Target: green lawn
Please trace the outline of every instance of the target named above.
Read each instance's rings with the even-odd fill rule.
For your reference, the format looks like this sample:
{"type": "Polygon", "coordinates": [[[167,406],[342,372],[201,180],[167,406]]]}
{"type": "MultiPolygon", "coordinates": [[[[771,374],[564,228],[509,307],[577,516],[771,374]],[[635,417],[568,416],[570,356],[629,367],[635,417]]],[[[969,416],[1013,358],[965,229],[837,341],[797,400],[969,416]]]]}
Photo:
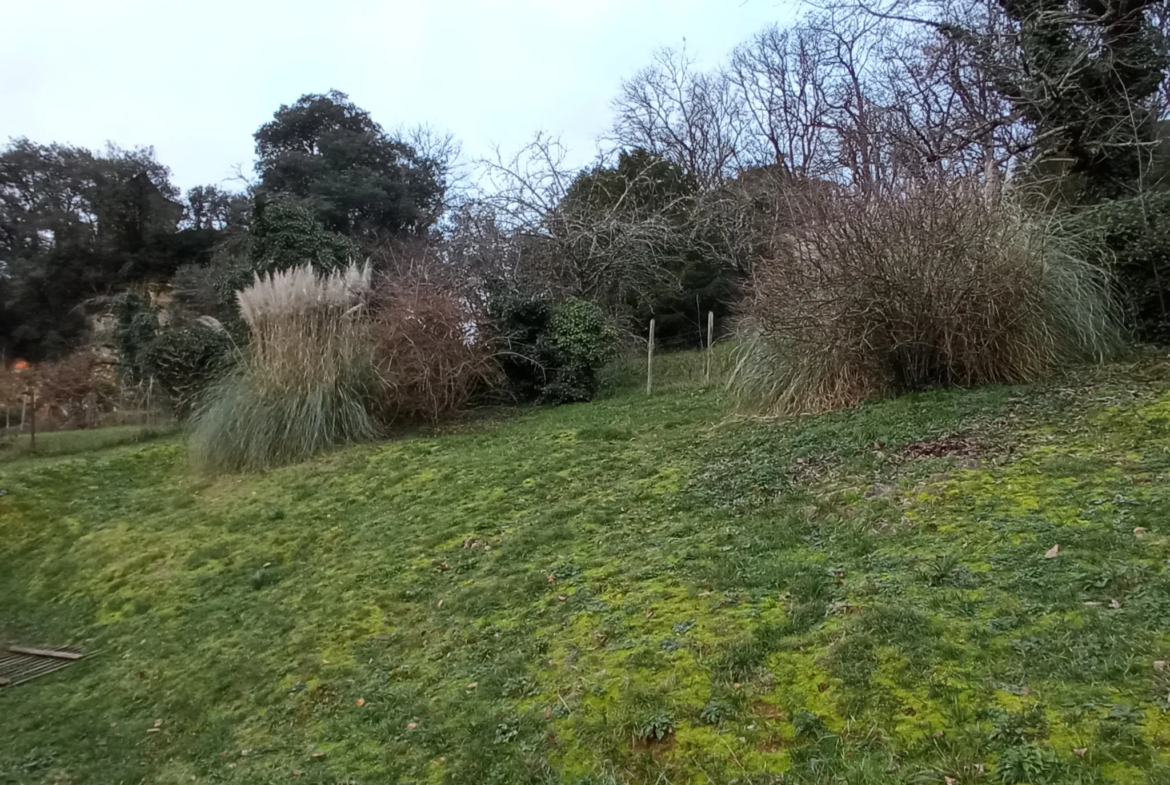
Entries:
{"type": "Polygon", "coordinates": [[[12,434],[8,436],[0,435],[0,463],[28,457],[52,457],[93,451],[119,445],[148,441],[173,431],[173,426],[165,425],[129,425],[38,433],[35,438],[35,450],[29,433],[12,434]]]}
{"type": "Polygon", "coordinates": [[[633,386],[598,402],[477,421],[458,432],[352,448],[265,475],[214,479],[191,474],[175,439],[0,466],[0,633],[27,643],[82,645],[90,656],[60,673],[0,693],[0,783],[591,783],[1170,783],[1170,672],[1154,665],[1170,657],[1170,363],[1148,359],[1037,387],[927,393],[821,417],[763,423],[730,419],[717,390],[677,383],[648,398],[633,386]]]}

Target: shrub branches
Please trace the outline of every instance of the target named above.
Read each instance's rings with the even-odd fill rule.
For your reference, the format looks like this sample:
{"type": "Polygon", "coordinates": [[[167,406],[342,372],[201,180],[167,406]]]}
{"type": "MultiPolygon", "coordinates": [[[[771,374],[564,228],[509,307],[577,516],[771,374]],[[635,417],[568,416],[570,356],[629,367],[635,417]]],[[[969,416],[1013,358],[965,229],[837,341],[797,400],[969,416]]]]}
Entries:
{"type": "Polygon", "coordinates": [[[499,369],[493,349],[478,331],[483,320],[474,312],[472,302],[451,285],[426,280],[415,271],[386,279],[379,288],[374,315],[373,334],[379,379],[381,385],[380,406],[383,417],[389,420],[420,419],[434,423],[462,408],[476,395],[495,382],[499,369]]]}

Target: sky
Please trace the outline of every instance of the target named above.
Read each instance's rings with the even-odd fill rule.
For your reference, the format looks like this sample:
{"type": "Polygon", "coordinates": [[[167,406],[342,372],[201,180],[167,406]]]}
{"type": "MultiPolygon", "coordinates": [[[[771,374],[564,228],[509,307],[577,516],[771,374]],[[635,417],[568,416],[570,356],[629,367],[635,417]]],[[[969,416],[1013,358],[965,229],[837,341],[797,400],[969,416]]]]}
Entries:
{"type": "Polygon", "coordinates": [[[254,160],[252,134],[281,104],[292,103],[303,94],[339,89],[388,129],[427,124],[462,141],[465,161],[486,156],[496,147],[515,152],[539,130],[559,136],[580,164],[590,160],[611,119],[610,103],[623,81],[648,64],[656,48],[682,45],[704,65],[714,65],[755,31],[792,18],[796,0],[334,0],[231,0],[0,0],[0,142],[12,136],[98,148],[110,140],[124,147],[152,145],[179,187],[229,183],[237,166],[250,171],[254,160]]]}

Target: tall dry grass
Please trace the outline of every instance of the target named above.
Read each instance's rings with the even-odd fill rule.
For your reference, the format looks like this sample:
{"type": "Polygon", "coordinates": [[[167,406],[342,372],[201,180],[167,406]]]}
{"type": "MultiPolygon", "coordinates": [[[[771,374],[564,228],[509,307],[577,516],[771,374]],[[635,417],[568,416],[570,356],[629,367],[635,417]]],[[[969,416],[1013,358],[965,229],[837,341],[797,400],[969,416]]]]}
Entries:
{"type": "Polygon", "coordinates": [[[864,400],[927,387],[1036,381],[1063,365],[1103,359],[1119,345],[1119,331],[1105,262],[1091,239],[1077,235],[1053,218],[1029,215],[1008,193],[988,194],[976,183],[950,181],[919,185],[896,195],[866,196],[825,192],[791,198],[789,227],[771,242],[769,257],[758,263],[740,310],[743,338],[732,385],[743,408],[777,414],[818,411],[854,405],[864,400]]]}
{"type": "Polygon", "coordinates": [[[370,269],[353,266],[324,276],[307,266],[256,277],[252,285],[237,294],[238,309],[251,334],[246,355],[235,371],[218,384],[194,418],[191,444],[193,457],[201,466],[221,470],[256,470],[303,459],[321,450],[374,437],[376,429],[371,413],[371,397],[376,380],[367,301],[370,291],[370,269]]]}

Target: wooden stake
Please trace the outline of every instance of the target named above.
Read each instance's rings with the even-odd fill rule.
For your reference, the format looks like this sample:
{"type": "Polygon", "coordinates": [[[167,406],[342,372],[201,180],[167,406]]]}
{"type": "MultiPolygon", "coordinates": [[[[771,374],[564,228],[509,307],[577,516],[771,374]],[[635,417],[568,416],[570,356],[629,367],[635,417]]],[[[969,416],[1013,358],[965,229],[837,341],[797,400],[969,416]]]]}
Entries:
{"type": "Polygon", "coordinates": [[[655,319],[651,319],[649,329],[647,363],[647,380],[646,392],[649,396],[652,392],[653,376],[653,359],[655,344],[655,319]]]}
{"type": "Polygon", "coordinates": [[[713,339],[714,317],[713,311],[708,311],[707,339],[706,364],[706,382],[709,384],[711,380],[711,373],[713,361],[713,339]]]}
{"type": "Polygon", "coordinates": [[[30,401],[29,405],[30,423],[30,451],[35,452],[36,446],[36,397],[35,378],[33,382],[30,386],[30,401]]]}

